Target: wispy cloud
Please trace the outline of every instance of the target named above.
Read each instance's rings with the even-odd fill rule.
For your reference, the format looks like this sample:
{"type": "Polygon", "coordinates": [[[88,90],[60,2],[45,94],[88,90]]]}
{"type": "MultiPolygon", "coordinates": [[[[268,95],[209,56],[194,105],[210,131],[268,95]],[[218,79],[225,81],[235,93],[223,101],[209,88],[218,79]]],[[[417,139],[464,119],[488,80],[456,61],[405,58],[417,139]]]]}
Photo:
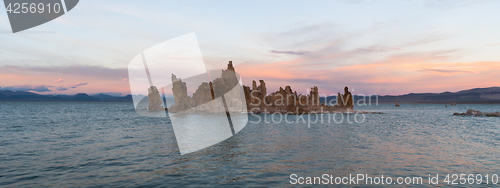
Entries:
{"type": "Polygon", "coordinates": [[[280,33],[281,36],[285,35],[288,36],[294,36],[307,34],[312,33],[317,33],[319,29],[320,30],[327,29],[332,27],[335,26],[333,23],[329,22],[324,22],[322,23],[312,24],[298,27],[294,27],[294,28],[285,32],[280,33]]]}
{"type": "Polygon", "coordinates": [[[401,51],[405,49],[398,47],[386,47],[374,46],[370,46],[372,47],[362,48],[357,49],[361,51],[372,52],[377,52],[394,51],[394,50],[401,51]]]}
{"type": "MultiPolygon", "coordinates": [[[[312,86],[318,86],[321,93],[334,93],[341,90],[345,85],[353,89],[354,93],[369,94],[402,94],[416,92],[441,92],[445,90],[455,91],[479,87],[500,86],[500,82],[490,78],[500,77],[500,62],[493,61],[487,62],[449,62],[453,57],[454,50],[445,50],[443,51],[433,51],[418,53],[399,53],[377,61],[372,61],[358,64],[330,66],[326,64],[311,63],[308,58],[299,57],[295,59],[286,61],[279,61],[255,66],[251,63],[244,63],[234,67],[242,76],[246,84],[250,84],[252,79],[264,79],[269,87],[268,91],[273,91],[283,86],[290,85],[300,92],[305,93],[306,89],[312,86]]],[[[325,57],[331,61],[336,58],[325,57]]]]}
{"type": "Polygon", "coordinates": [[[273,50],[268,51],[271,53],[281,54],[294,55],[305,55],[311,53],[310,51],[301,51],[303,50],[295,51],[283,51],[273,50]]]}
{"type": "Polygon", "coordinates": [[[321,23],[316,23],[312,24],[308,23],[302,23],[284,26],[284,31],[265,33],[261,34],[261,39],[266,45],[272,49],[288,49],[292,48],[299,49],[304,49],[307,51],[311,51],[320,47],[330,44],[339,44],[339,40],[344,39],[348,37],[343,34],[339,34],[339,32],[333,23],[329,22],[323,22],[321,23]]]}
{"type": "Polygon", "coordinates": [[[495,46],[500,44],[500,42],[496,42],[498,43],[489,43],[485,45],[487,46],[495,46]]]}
{"type": "Polygon", "coordinates": [[[56,88],[59,91],[65,91],[71,88],[72,89],[82,86],[84,86],[88,84],[87,82],[83,83],[79,83],[66,85],[60,86],[56,88]]]}
{"type": "Polygon", "coordinates": [[[54,85],[48,89],[53,91],[48,93],[56,93],[72,94],[84,92],[85,93],[112,92],[130,93],[128,82],[122,81],[124,78],[128,77],[128,69],[116,69],[97,66],[86,66],[82,65],[74,66],[57,66],[43,67],[15,66],[7,65],[5,66],[0,66],[0,85],[6,86],[15,85],[25,85],[29,83],[28,85],[54,85]]]}
{"type": "Polygon", "coordinates": [[[481,1],[462,0],[460,1],[454,1],[454,3],[450,3],[446,1],[442,1],[426,0],[427,1],[422,1],[424,2],[424,6],[428,8],[441,10],[442,11],[446,10],[450,10],[459,8],[467,6],[472,6],[473,4],[477,4],[481,1]]]}
{"type": "Polygon", "coordinates": [[[75,88],[80,86],[84,86],[88,84],[86,81],[85,83],[80,83],[72,84],[68,85],[72,88],[75,88]]]}
{"type": "Polygon", "coordinates": [[[56,90],[59,91],[65,91],[69,89],[69,88],[61,86],[60,87],[56,87],[56,90]]]}
{"type": "Polygon", "coordinates": [[[447,73],[474,73],[470,71],[453,70],[437,69],[421,69],[423,70],[419,70],[422,71],[432,72],[447,73]]]}
{"type": "Polygon", "coordinates": [[[78,87],[87,85],[88,83],[86,82],[84,83],[80,83],[64,85],[60,86],[46,85],[19,85],[3,87],[0,87],[0,90],[22,91],[44,92],[49,92],[54,91],[50,88],[55,88],[55,90],[60,91],[66,91],[70,89],[74,89],[78,87]]]}
{"type": "Polygon", "coordinates": [[[97,78],[106,79],[110,79],[122,80],[123,78],[128,76],[128,71],[126,68],[122,68],[116,69],[98,66],[86,66],[82,65],[64,66],[37,67],[23,66],[17,66],[7,65],[0,68],[0,72],[21,71],[25,72],[26,71],[30,72],[45,73],[53,73],[71,76],[83,76],[97,78]]]}

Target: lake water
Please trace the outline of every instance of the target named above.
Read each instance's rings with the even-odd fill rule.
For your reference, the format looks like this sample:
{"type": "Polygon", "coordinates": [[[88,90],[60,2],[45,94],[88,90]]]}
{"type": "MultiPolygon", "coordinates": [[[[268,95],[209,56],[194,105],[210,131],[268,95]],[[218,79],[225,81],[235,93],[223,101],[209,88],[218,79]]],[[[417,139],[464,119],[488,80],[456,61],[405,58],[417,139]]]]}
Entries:
{"type": "MultiPolygon", "coordinates": [[[[325,174],[341,177],[357,174],[391,177],[424,177],[423,187],[429,186],[427,179],[429,175],[440,175],[439,186],[447,186],[443,181],[445,174],[500,174],[500,118],[488,117],[471,117],[451,116],[455,112],[464,112],[470,108],[486,112],[500,111],[500,105],[459,105],[455,106],[433,105],[405,105],[397,108],[392,104],[383,104],[376,106],[355,107],[356,110],[377,111],[386,114],[366,114],[362,120],[359,115],[356,123],[353,118],[345,115],[343,122],[319,122],[308,124],[301,121],[290,123],[275,121],[255,123],[258,119],[263,119],[265,115],[249,116],[250,123],[236,135],[218,144],[190,154],[180,155],[172,128],[167,118],[152,118],[138,116],[131,103],[47,103],[1,102],[0,107],[0,187],[146,187],[219,186],[235,187],[244,186],[290,186],[290,175],[307,176],[321,176],[325,174]]],[[[495,186],[490,182],[481,186],[495,186]]],[[[289,120],[298,117],[291,115],[289,120]]]]}

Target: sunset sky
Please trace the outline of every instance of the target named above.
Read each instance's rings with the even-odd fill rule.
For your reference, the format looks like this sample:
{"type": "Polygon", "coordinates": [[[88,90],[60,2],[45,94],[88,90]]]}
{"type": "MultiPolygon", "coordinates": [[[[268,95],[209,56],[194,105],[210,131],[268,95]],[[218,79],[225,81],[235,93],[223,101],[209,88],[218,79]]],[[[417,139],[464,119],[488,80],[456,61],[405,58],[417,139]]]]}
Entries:
{"type": "Polygon", "coordinates": [[[260,1],[162,1],[82,0],[74,9],[53,21],[28,30],[12,34],[6,11],[0,11],[0,90],[16,90],[31,91],[43,94],[107,93],[130,94],[127,67],[132,58],[154,45],[195,31],[207,69],[223,69],[229,60],[233,62],[245,85],[251,85],[252,80],[265,80],[269,91],[275,91],[281,86],[289,85],[300,93],[306,93],[311,86],[318,86],[322,94],[335,94],[347,86],[356,94],[397,95],[411,93],[457,91],[474,88],[500,86],[500,1],[395,1],[260,1]]]}

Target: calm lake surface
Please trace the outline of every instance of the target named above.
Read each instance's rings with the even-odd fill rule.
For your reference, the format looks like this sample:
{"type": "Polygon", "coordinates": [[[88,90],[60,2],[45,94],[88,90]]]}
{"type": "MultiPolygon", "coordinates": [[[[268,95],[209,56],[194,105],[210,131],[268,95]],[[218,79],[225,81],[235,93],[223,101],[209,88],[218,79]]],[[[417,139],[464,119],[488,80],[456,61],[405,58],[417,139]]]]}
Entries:
{"type": "MultiPolygon", "coordinates": [[[[500,118],[488,117],[471,117],[451,116],[455,112],[464,112],[470,108],[486,112],[500,111],[500,105],[459,105],[455,106],[433,105],[403,105],[398,109],[392,104],[382,104],[375,106],[355,107],[356,110],[377,111],[386,114],[366,114],[362,123],[356,123],[351,115],[339,123],[320,122],[308,124],[301,121],[290,123],[269,120],[255,123],[259,119],[265,119],[264,115],[249,116],[250,123],[238,134],[216,145],[190,154],[180,155],[172,127],[167,118],[154,118],[137,116],[132,103],[46,103],[2,102],[0,106],[0,187],[146,187],[217,186],[237,187],[244,186],[271,186],[290,187],[290,175],[307,176],[319,176],[326,174],[343,177],[358,173],[386,177],[424,177],[424,184],[419,186],[428,187],[427,179],[429,174],[500,174],[500,118]]],[[[291,115],[289,121],[298,117],[291,115]]],[[[439,186],[448,186],[440,182],[439,186]]],[[[359,115],[357,121],[363,120],[359,115]]]]}

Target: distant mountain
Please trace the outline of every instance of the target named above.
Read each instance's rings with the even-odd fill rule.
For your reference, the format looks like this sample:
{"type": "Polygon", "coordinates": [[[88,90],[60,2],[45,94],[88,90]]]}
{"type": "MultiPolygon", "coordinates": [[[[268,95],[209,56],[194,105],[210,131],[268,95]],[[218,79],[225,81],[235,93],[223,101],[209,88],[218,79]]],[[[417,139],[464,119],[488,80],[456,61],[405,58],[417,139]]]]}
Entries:
{"type": "MultiPolygon", "coordinates": [[[[397,98],[399,103],[432,103],[449,104],[453,103],[464,104],[478,103],[476,104],[495,103],[500,104],[500,87],[491,87],[489,88],[479,88],[461,91],[453,93],[452,92],[436,93],[412,93],[404,95],[394,96],[389,95],[383,96],[378,96],[378,103],[394,103],[397,98]]],[[[132,96],[128,95],[123,97],[119,96],[115,96],[108,94],[102,94],[88,95],[84,93],[80,93],[75,95],[42,95],[30,92],[20,91],[0,90],[0,101],[77,101],[88,101],[119,102],[132,102],[132,96]]],[[[354,96],[355,102],[362,102],[364,96],[354,96]]],[[[337,96],[331,96],[326,98],[327,101],[335,101],[337,96]]],[[[372,104],[375,103],[376,96],[371,96],[372,104]]],[[[368,96],[365,99],[368,104],[368,96]]],[[[324,102],[325,98],[319,99],[324,102]]]]}
{"type": "MultiPolygon", "coordinates": [[[[479,88],[461,91],[453,93],[452,92],[436,93],[412,93],[404,95],[394,96],[389,95],[383,96],[378,96],[378,103],[395,103],[396,98],[399,103],[408,103],[412,104],[417,103],[432,103],[449,104],[453,103],[464,104],[477,104],[496,103],[500,104],[500,87],[492,87],[488,88],[479,88]]],[[[355,101],[363,100],[363,96],[354,96],[355,101]]],[[[336,96],[327,97],[327,101],[336,100],[336,96]]],[[[371,96],[372,105],[375,101],[376,96],[371,96]]],[[[368,97],[366,97],[366,101],[368,104],[368,97]]]]}
{"type": "Polygon", "coordinates": [[[91,95],[91,96],[84,93],[81,93],[73,95],[42,95],[34,93],[24,91],[20,91],[0,90],[0,101],[50,101],[54,102],[61,101],[93,101],[97,102],[101,101],[106,102],[132,102],[132,96],[128,95],[123,97],[115,96],[104,94],[91,95]]]}

